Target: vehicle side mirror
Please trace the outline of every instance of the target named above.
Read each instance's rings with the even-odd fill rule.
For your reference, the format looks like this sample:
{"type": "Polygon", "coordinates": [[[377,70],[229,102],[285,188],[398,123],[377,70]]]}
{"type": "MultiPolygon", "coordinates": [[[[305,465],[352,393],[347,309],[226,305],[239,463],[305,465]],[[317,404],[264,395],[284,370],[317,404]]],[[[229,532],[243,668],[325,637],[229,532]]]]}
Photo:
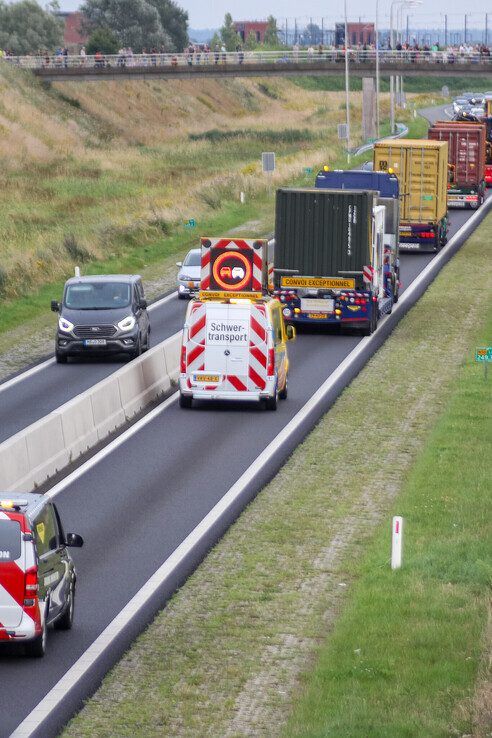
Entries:
{"type": "Polygon", "coordinates": [[[176,262],[176,266],[180,268],[181,268],[183,264],[180,260],[179,262],[176,262]]]}
{"type": "Polygon", "coordinates": [[[296,332],[295,327],[291,325],[287,325],[286,328],[286,332],[287,340],[290,341],[294,340],[296,337],[296,332]]]}
{"type": "Polygon", "coordinates": [[[84,543],[83,538],[79,535],[75,533],[67,533],[66,536],[66,545],[69,547],[82,547],[84,543]]]}
{"type": "Polygon", "coordinates": [[[51,311],[54,312],[59,312],[60,308],[60,306],[59,302],[55,300],[51,300],[51,311]]]}
{"type": "Polygon", "coordinates": [[[140,299],[139,304],[140,309],[144,310],[147,309],[148,304],[146,299],[140,299]]]}

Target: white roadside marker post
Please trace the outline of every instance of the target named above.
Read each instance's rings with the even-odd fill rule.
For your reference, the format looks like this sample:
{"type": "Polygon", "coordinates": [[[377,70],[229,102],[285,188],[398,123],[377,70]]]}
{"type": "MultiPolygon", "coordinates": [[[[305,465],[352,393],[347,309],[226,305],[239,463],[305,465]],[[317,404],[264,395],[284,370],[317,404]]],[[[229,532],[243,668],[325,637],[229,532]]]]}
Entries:
{"type": "Polygon", "coordinates": [[[75,277],[77,278],[81,276],[80,273],[80,268],[79,266],[75,266],[74,273],[75,277]]]}
{"type": "Polygon", "coordinates": [[[392,520],[392,537],[391,560],[391,569],[393,570],[401,568],[402,562],[403,527],[403,518],[399,516],[394,516],[392,520]]]}

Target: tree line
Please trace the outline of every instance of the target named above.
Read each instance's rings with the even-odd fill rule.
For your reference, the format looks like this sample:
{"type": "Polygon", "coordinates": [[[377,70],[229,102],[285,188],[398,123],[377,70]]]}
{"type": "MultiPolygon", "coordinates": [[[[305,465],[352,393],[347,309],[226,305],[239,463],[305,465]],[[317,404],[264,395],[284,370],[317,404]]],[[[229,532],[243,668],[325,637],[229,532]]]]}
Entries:
{"type": "MultiPolygon", "coordinates": [[[[87,52],[99,50],[105,53],[115,53],[121,47],[131,47],[135,53],[153,48],[162,51],[182,51],[188,43],[188,14],[173,0],[85,0],[80,9],[84,17],[82,30],[90,35],[87,52]]],[[[50,51],[63,45],[64,21],[56,15],[60,8],[57,0],[52,0],[43,8],[34,0],[21,0],[7,4],[4,0],[0,0],[0,48],[18,55],[50,51]]]]}
{"type": "MultiPolygon", "coordinates": [[[[100,51],[106,54],[116,53],[122,47],[129,47],[136,53],[153,50],[161,52],[181,52],[188,46],[188,13],[172,0],[84,0],[80,8],[84,18],[82,30],[90,36],[86,50],[88,54],[100,51]]],[[[58,0],[52,0],[43,8],[34,0],[20,0],[10,3],[0,0],[0,48],[18,55],[50,51],[63,45],[64,22],[57,14],[59,7],[58,0]]],[[[210,41],[211,48],[224,45],[227,51],[233,51],[241,46],[247,49],[279,47],[277,22],[273,16],[269,16],[264,41],[260,44],[252,33],[243,41],[237,32],[231,14],[226,12],[223,25],[210,41]]]]}

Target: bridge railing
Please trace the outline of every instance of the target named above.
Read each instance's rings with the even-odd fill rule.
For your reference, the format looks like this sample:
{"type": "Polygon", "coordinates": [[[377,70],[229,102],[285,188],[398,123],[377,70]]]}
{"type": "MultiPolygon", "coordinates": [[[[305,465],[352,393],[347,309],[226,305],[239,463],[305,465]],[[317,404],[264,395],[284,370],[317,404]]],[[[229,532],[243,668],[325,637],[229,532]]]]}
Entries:
{"type": "MultiPolygon", "coordinates": [[[[303,50],[294,51],[245,51],[226,52],[216,51],[173,54],[169,53],[160,54],[151,52],[143,54],[121,53],[113,55],[103,54],[81,56],[69,54],[14,56],[5,56],[0,58],[0,62],[28,69],[52,69],[60,70],[78,68],[103,69],[111,68],[154,67],[181,67],[186,66],[193,68],[204,66],[208,67],[230,65],[268,64],[283,65],[344,63],[346,52],[342,49],[303,50]]],[[[492,66],[491,56],[475,51],[461,53],[456,51],[393,50],[381,49],[379,53],[379,61],[384,67],[421,64],[471,64],[492,66]]],[[[348,50],[350,63],[374,65],[377,52],[373,49],[366,50],[357,48],[348,50]]]]}

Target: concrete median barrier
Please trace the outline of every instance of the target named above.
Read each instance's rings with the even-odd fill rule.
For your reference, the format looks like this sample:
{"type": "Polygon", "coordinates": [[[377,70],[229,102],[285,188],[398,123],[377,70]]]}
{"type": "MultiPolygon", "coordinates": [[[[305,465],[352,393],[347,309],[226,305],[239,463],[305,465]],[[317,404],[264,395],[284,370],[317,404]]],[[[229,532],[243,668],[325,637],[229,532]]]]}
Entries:
{"type": "Polygon", "coordinates": [[[177,383],[179,376],[180,352],[181,350],[181,332],[163,342],[164,353],[168,375],[172,383],[177,383]]]}
{"type": "Polygon", "coordinates": [[[99,383],[9,439],[0,444],[0,491],[27,491],[32,490],[60,471],[125,423],[153,401],[169,392],[179,375],[179,358],[181,338],[180,332],[153,348],[137,359],[127,364],[99,383]]]}
{"type": "Polygon", "coordinates": [[[25,434],[17,434],[4,442],[0,446],[0,492],[7,491],[22,491],[24,484],[24,489],[28,489],[32,487],[29,461],[25,434]]]}
{"type": "Polygon", "coordinates": [[[75,459],[92,447],[97,444],[98,440],[97,430],[95,425],[91,398],[87,392],[64,404],[59,410],[55,411],[61,418],[64,441],[71,461],[75,459]]]}
{"type": "Polygon", "coordinates": [[[37,485],[42,483],[69,464],[69,453],[65,445],[61,415],[56,413],[51,413],[27,428],[25,432],[28,455],[29,469],[33,483],[37,485]]]}

